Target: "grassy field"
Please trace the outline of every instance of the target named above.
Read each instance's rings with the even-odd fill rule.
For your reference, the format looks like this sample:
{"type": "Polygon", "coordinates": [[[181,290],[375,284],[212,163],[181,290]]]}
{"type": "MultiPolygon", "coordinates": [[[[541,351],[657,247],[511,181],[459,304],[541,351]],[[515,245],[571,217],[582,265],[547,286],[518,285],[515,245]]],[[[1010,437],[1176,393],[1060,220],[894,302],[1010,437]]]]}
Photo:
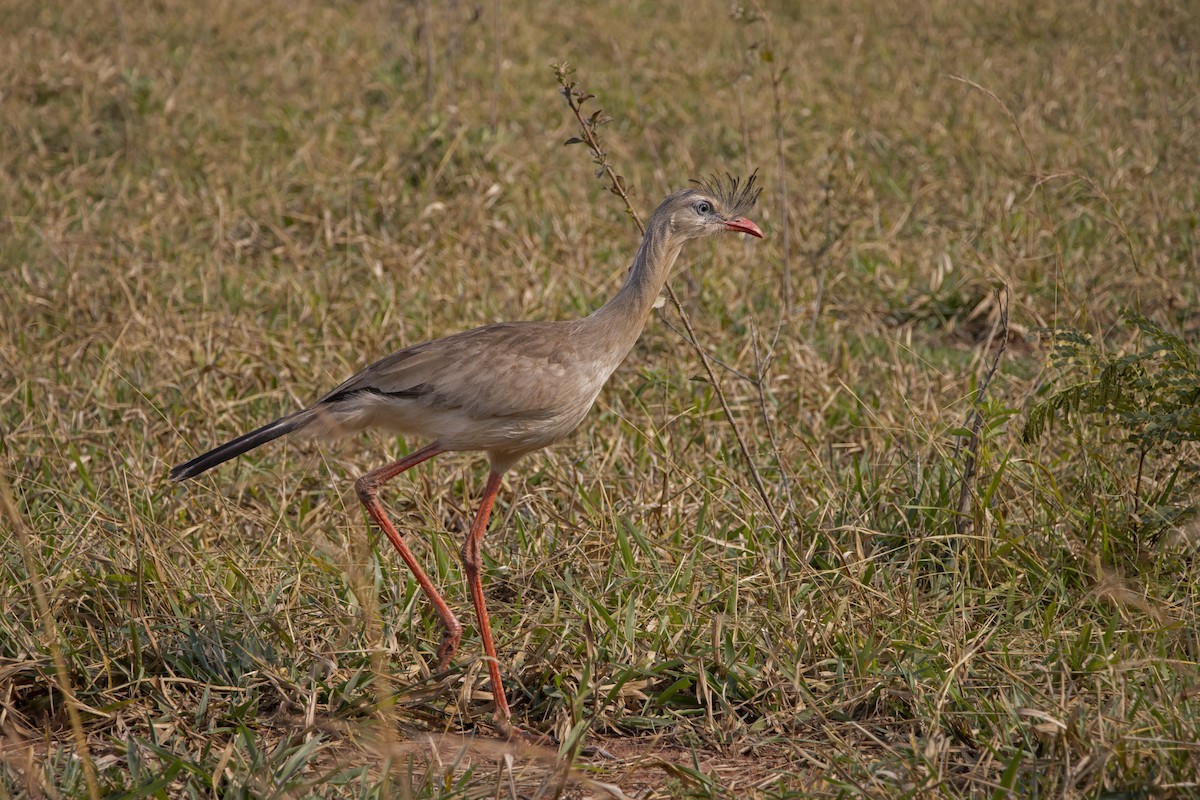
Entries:
{"type": "MultiPolygon", "coordinates": [[[[1097,373],[1085,358],[1056,366],[1048,328],[1077,330],[1101,356],[1146,352],[1152,343],[1123,314],[1135,309],[1194,347],[1200,332],[1200,17],[1188,2],[1003,2],[621,3],[69,2],[0,7],[0,797],[377,798],[1191,797],[1200,792],[1200,527],[1190,519],[1200,458],[1194,443],[1130,450],[1131,416],[1077,415],[1029,443],[1020,434],[1032,406],[1097,373]],[[494,736],[486,672],[473,626],[449,674],[433,674],[437,620],[390,547],[368,531],[352,479],[419,444],[386,437],[274,444],[183,486],[167,481],[167,467],[311,401],[367,362],[398,347],[492,321],[582,316],[613,293],[638,244],[637,231],[580,146],[562,146],[577,130],[549,65],[566,60],[612,121],[599,130],[642,215],[690,178],[760,168],[762,242],[707,241],[687,251],[673,284],[729,402],[727,417],[675,310],[667,305],[571,440],[527,459],[507,477],[485,549],[487,594],[516,719],[564,741],[562,749],[506,746],[494,736]]],[[[472,621],[457,554],[486,470],[480,457],[441,457],[394,482],[383,499],[465,623],[472,621]]]]}

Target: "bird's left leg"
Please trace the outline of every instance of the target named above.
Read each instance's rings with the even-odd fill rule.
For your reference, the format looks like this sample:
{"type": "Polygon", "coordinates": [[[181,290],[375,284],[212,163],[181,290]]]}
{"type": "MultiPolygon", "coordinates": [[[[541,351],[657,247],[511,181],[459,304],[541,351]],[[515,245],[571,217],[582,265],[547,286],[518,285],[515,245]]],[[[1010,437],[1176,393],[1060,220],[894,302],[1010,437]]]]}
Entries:
{"type": "Polygon", "coordinates": [[[355,483],[356,493],[371,517],[393,545],[434,607],[444,630],[443,639],[437,651],[439,673],[447,669],[461,639],[462,627],[454,613],[442,597],[388,517],[378,499],[378,491],[380,486],[408,469],[445,451],[438,443],[434,442],[402,459],[377,469],[359,478],[355,483]]]}

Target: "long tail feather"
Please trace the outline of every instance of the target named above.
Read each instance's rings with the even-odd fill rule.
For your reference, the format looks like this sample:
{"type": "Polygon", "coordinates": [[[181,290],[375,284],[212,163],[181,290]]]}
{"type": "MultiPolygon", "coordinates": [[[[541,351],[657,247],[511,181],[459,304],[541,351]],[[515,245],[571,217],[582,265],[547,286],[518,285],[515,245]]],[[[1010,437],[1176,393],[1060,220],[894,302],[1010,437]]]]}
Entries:
{"type": "Polygon", "coordinates": [[[307,425],[313,418],[312,409],[307,409],[284,417],[230,441],[183,464],[172,467],[168,477],[175,482],[191,478],[260,446],[307,425]]]}

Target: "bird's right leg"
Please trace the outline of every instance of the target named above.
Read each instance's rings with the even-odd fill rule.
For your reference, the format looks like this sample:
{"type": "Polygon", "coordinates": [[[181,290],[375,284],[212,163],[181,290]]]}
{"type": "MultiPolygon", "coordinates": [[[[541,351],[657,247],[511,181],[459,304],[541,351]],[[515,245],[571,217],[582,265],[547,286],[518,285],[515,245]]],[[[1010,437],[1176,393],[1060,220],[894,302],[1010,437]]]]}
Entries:
{"type": "Polygon", "coordinates": [[[527,732],[512,722],[510,709],[503,686],[498,657],[492,635],[489,616],[482,587],[482,569],[481,544],[485,534],[495,498],[501,485],[501,474],[493,471],[489,475],[479,508],[461,552],[465,572],[476,612],[479,630],[486,658],[494,702],[496,706],[494,717],[495,724],[500,733],[509,739],[519,739],[532,744],[545,744],[553,740],[527,732]]]}
{"type": "Polygon", "coordinates": [[[400,460],[384,466],[360,477],[355,483],[356,493],[371,517],[393,545],[434,607],[445,633],[437,651],[439,672],[446,670],[461,640],[463,627],[442,597],[386,514],[378,499],[378,491],[380,486],[408,469],[445,451],[436,441],[400,460]]]}

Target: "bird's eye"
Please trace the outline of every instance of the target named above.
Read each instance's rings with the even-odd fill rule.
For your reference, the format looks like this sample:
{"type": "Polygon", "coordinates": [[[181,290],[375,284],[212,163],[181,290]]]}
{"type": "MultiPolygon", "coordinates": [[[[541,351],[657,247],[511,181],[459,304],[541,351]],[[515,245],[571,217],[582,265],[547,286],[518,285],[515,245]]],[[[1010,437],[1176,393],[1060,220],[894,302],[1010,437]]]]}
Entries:
{"type": "Polygon", "coordinates": [[[713,212],[712,204],[705,200],[701,200],[694,206],[697,212],[702,215],[707,215],[713,212]]]}

